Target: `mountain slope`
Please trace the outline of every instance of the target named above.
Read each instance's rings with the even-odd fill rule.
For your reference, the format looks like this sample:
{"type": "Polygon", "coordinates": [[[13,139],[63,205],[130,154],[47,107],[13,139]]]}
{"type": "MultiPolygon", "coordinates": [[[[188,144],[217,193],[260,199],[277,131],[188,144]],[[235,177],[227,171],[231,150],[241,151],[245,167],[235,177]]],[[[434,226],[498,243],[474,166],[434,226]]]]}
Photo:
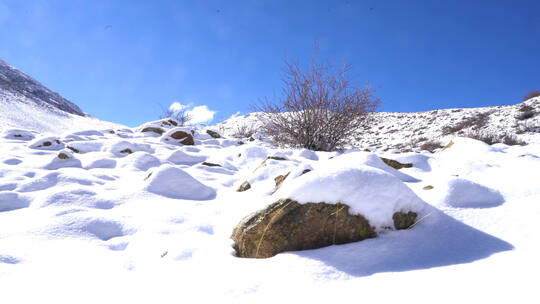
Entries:
{"type": "Polygon", "coordinates": [[[49,89],[34,79],[9,65],[0,59],[0,120],[2,124],[0,128],[12,128],[25,129],[42,133],[62,133],[68,131],[73,131],[92,128],[116,128],[121,126],[113,123],[104,122],[86,115],[78,106],[49,89]]]}
{"type": "Polygon", "coordinates": [[[21,95],[38,105],[45,106],[49,105],[59,110],[76,115],[85,116],[84,112],[75,104],[64,98],[57,93],[52,91],[34,79],[4,62],[4,61],[0,59],[0,90],[2,91],[11,93],[15,95],[21,95]]]}
{"type": "MultiPolygon", "coordinates": [[[[443,109],[421,112],[400,113],[396,112],[373,112],[370,122],[362,129],[357,130],[357,134],[351,140],[351,147],[384,149],[398,149],[405,150],[420,147],[425,143],[433,141],[445,144],[454,136],[468,136],[472,134],[491,135],[500,138],[506,135],[514,136],[518,139],[527,143],[540,142],[540,97],[536,97],[519,104],[476,108],[465,108],[443,109]],[[531,117],[526,118],[526,113],[530,113],[531,117]]],[[[244,115],[232,117],[216,125],[215,128],[225,135],[232,136],[243,133],[260,130],[262,123],[262,113],[250,113],[244,115]]]]}

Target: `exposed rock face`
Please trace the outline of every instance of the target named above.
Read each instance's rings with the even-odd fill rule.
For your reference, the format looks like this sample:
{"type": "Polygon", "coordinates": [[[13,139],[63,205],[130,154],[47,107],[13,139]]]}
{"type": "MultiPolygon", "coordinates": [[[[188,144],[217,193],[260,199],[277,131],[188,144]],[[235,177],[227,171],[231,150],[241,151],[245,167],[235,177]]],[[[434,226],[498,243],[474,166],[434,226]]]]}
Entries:
{"type": "Polygon", "coordinates": [[[221,138],[220,134],[214,131],[210,130],[206,130],[206,133],[212,137],[213,138],[221,138]]]}
{"type": "Polygon", "coordinates": [[[395,160],[384,158],[381,157],[381,160],[387,165],[393,168],[398,170],[404,168],[409,168],[413,167],[413,164],[411,163],[401,163],[395,160]]]}
{"type": "Polygon", "coordinates": [[[250,183],[247,181],[245,181],[245,182],[241,184],[237,190],[237,192],[243,192],[249,190],[251,187],[250,183]]]}
{"type": "Polygon", "coordinates": [[[174,139],[181,140],[179,141],[181,144],[188,145],[194,145],[194,140],[192,135],[183,131],[177,131],[173,133],[172,132],[171,137],[174,139]]]}
{"type": "Polygon", "coordinates": [[[376,237],[376,233],[367,220],[361,215],[350,215],[348,211],[349,207],[343,204],[309,203],[303,204],[287,199],[283,199],[243,219],[233,231],[232,238],[235,242],[235,249],[238,257],[259,258],[266,258],[271,257],[281,252],[312,249],[338,244],[342,244],[359,241],[369,238],[376,237]]]}

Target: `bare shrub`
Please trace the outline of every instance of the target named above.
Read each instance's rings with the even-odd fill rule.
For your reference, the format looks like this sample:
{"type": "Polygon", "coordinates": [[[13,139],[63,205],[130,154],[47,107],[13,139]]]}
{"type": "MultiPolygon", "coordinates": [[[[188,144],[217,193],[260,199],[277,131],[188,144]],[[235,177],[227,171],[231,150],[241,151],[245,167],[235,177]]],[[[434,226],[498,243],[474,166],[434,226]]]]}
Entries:
{"type": "Polygon", "coordinates": [[[162,106],[162,114],[160,115],[160,119],[170,118],[175,119],[178,123],[179,126],[184,126],[188,124],[191,119],[192,118],[190,114],[188,113],[186,108],[183,108],[178,111],[173,111],[170,109],[164,109],[162,106]]]}
{"type": "Polygon", "coordinates": [[[237,126],[232,135],[232,137],[237,138],[250,138],[257,130],[254,125],[252,125],[244,123],[237,126]]]}
{"type": "Polygon", "coordinates": [[[533,110],[529,110],[529,111],[522,112],[514,117],[518,120],[525,120],[534,117],[534,116],[536,113],[537,112],[533,110]]]}
{"type": "Polygon", "coordinates": [[[431,151],[429,152],[434,152],[435,150],[443,147],[442,143],[439,141],[433,140],[429,140],[421,144],[419,148],[422,150],[431,151]]]}
{"type": "Polygon", "coordinates": [[[525,122],[520,122],[517,127],[516,134],[531,133],[540,133],[540,125],[538,125],[531,121],[523,121],[525,122]]]}
{"type": "Polygon", "coordinates": [[[361,88],[354,85],[353,79],[350,75],[351,65],[344,62],[340,68],[335,68],[333,64],[327,61],[321,61],[316,58],[318,50],[317,43],[309,65],[306,70],[302,70],[298,62],[285,59],[285,68],[282,79],[283,85],[282,96],[277,100],[271,101],[267,98],[261,101],[254,109],[263,112],[267,122],[264,129],[278,144],[322,151],[332,151],[344,146],[347,142],[366,122],[369,113],[374,112],[380,101],[373,96],[373,90],[368,86],[361,88]]]}
{"type": "Polygon", "coordinates": [[[535,97],[539,97],[540,95],[540,90],[532,90],[532,91],[528,93],[528,94],[523,97],[523,101],[525,101],[535,97]]]}
{"type": "Polygon", "coordinates": [[[489,121],[489,116],[494,112],[490,111],[486,111],[488,112],[479,113],[476,115],[464,119],[458,123],[454,125],[448,126],[443,127],[442,131],[442,135],[447,135],[455,133],[467,128],[471,128],[477,130],[485,126],[489,121]]]}
{"type": "Polygon", "coordinates": [[[524,145],[527,144],[523,141],[518,139],[515,135],[509,134],[501,134],[486,132],[474,131],[470,131],[465,134],[466,138],[467,137],[485,142],[487,144],[492,145],[496,143],[503,143],[507,145],[524,145]]]}

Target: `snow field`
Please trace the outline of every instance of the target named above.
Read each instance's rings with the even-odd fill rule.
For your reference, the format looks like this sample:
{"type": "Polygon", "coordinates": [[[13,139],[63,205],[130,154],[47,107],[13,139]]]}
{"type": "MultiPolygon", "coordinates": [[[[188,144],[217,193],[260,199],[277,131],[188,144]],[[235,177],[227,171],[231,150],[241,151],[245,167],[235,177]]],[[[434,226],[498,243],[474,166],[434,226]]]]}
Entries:
{"type": "Polygon", "coordinates": [[[271,302],[284,298],[315,302],[357,299],[386,302],[412,297],[416,303],[470,301],[490,301],[496,303],[514,299],[522,303],[534,303],[540,299],[530,280],[539,268],[540,245],[536,241],[535,219],[540,213],[540,191],[536,177],[540,169],[540,145],[534,144],[522,147],[488,146],[474,140],[454,138],[452,147],[437,153],[376,153],[353,151],[341,154],[277,148],[258,140],[240,145],[232,138],[215,139],[195,133],[196,146],[171,145],[136,129],[113,132],[94,130],[53,136],[64,145],[57,150],[35,148],[47,135],[29,132],[35,137],[4,136],[0,141],[0,282],[3,298],[13,304],[48,299],[64,304],[76,298],[82,303],[140,301],[169,303],[221,301],[226,303],[271,302]],[[304,202],[347,203],[351,212],[363,213],[375,227],[390,226],[392,212],[412,210],[418,212],[420,221],[410,230],[381,232],[376,239],[306,251],[283,253],[267,260],[237,259],[232,254],[231,230],[244,217],[282,197],[292,198],[304,202]],[[413,167],[397,170],[385,165],[378,156],[413,163],[413,167]],[[274,177],[289,173],[288,177],[276,193],[274,177]],[[237,186],[248,180],[253,188],[244,192],[236,192],[237,186]],[[76,166],[65,166],[72,160],[78,161],[76,166]],[[204,161],[220,166],[201,165],[204,161]],[[69,158],[58,158],[61,151],[69,158]],[[432,190],[422,190],[427,185],[433,186],[432,190]]]}

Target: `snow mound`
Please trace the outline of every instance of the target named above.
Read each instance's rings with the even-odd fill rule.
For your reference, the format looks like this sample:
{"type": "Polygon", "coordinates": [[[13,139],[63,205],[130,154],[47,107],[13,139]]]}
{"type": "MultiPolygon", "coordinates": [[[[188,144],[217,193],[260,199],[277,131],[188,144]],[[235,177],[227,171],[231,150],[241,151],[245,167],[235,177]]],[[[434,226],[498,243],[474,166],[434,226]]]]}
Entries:
{"type": "Polygon", "coordinates": [[[79,168],[82,167],[81,162],[80,160],[74,157],[72,152],[66,149],[61,151],[60,151],[58,155],[56,156],[44,167],[45,169],[54,170],[61,168],[70,167],[75,167],[79,168]]]}
{"type": "Polygon", "coordinates": [[[2,212],[14,210],[28,207],[30,203],[29,204],[29,200],[23,197],[19,196],[19,194],[15,192],[0,192],[0,212],[2,212]]]}
{"type": "Polygon", "coordinates": [[[30,143],[29,142],[29,147],[33,149],[46,150],[60,150],[64,148],[64,144],[62,143],[58,137],[42,137],[36,139],[30,143]]]}
{"type": "Polygon", "coordinates": [[[449,181],[448,186],[447,184],[448,190],[443,200],[444,204],[454,207],[462,207],[466,208],[471,207],[493,207],[502,204],[505,200],[499,191],[489,188],[466,179],[456,178],[449,181]]]}
{"type": "Polygon", "coordinates": [[[341,167],[316,170],[297,178],[282,187],[277,193],[279,197],[295,200],[302,204],[322,202],[329,204],[343,203],[350,206],[349,213],[354,214],[361,214],[375,227],[380,230],[384,227],[393,227],[392,214],[400,211],[405,212],[412,211],[418,213],[420,218],[426,204],[410,189],[396,177],[382,170],[364,165],[354,168],[341,167]]]}
{"type": "Polygon", "coordinates": [[[78,151],[78,153],[98,152],[102,150],[103,143],[98,141],[71,141],[73,142],[69,142],[67,146],[74,149],[78,151]]]}
{"type": "Polygon", "coordinates": [[[92,160],[89,164],[85,166],[86,169],[101,168],[115,168],[116,166],[116,160],[107,158],[102,158],[104,159],[98,159],[92,160]]]}
{"type": "Polygon", "coordinates": [[[329,161],[328,164],[332,166],[352,166],[356,164],[361,165],[365,165],[382,170],[398,178],[404,182],[418,182],[418,179],[406,174],[399,171],[385,164],[377,155],[373,153],[359,152],[351,152],[339,156],[329,161]]]}
{"type": "Polygon", "coordinates": [[[154,156],[146,152],[140,151],[131,154],[124,158],[122,167],[131,168],[137,170],[145,171],[152,167],[156,167],[161,165],[161,161],[154,156]]]}
{"type": "Polygon", "coordinates": [[[206,200],[213,199],[216,195],[215,190],[203,184],[181,169],[168,165],[163,165],[153,172],[148,180],[148,184],[144,189],[150,192],[172,198],[190,200],[206,200]]]}
{"type": "Polygon", "coordinates": [[[180,150],[177,150],[173,152],[167,157],[167,160],[174,164],[181,165],[191,165],[205,161],[207,157],[206,156],[189,154],[184,152],[180,150]]]}
{"type": "Polygon", "coordinates": [[[11,129],[4,132],[3,137],[7,139],[11,139],[24,140],[26,141],[31,140],[35,138],[35,136],[32,132],[25,130],[15,129],[11,129]]]}
{"type": "Polygon", "coordinates": [[[106,149],[116,156],[120,156],[121,157],[137,151],[144,151],[149,153],[153,153],[154,152],[150,145],[148,144],[143,144],[135,143],[123,140],[122,141],[118,141],[113,143],[108,147],[106,149]]]}

